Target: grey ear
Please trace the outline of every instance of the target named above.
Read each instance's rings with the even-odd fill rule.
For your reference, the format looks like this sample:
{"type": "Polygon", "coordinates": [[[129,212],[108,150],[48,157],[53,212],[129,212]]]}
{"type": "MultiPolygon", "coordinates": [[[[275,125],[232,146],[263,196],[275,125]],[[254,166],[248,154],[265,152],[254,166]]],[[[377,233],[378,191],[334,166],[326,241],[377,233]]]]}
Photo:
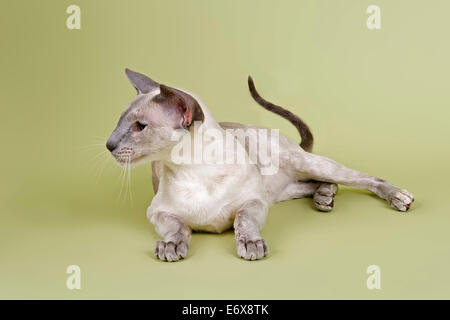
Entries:
{"type": "Polygon", "coordinates": [[[181,111],[183,117],[182,122],[182,127],[187,128],[195,121],[204,121],[204,115],[202,110],[197,101],[190,95],[174,88],[169,87],[162,84],[160,86],[160,94],[155,99],[160,100],[168,107],[176,108],[181,111]]]}
{"type": "Polygon", "coordinates": [[[148,77],[142,74],[133,71],[127,68],[126,67],[125,72],[128,78],[133,85],[136,89],[138,93],[147,93],[153,90],[154,89],[159,87],[159,84],[154,81],[148,77]]]}

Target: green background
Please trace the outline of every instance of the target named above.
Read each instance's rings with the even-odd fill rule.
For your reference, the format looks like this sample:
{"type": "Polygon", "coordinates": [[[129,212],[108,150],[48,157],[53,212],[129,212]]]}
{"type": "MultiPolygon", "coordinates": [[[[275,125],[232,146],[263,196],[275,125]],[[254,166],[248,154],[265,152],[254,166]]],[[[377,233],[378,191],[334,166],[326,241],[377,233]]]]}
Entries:
{"type": "Polygon", "coordinates": [[[377,0],[209,1],[2,1],[0,13],[1,46],[0,57],[0,131],[2,136],[0,202],[0,298],[141,298],[266,299],[359,298],[363,299],[398,298],[450,298],[449,193],[449,65],[450,47],[448,35],[450,5],[448,1],[377,0]],[[157,235],[144,215],[153,195],[149,164],[133,168],[131,180],[132,202],[121,190],[120,170],[105,151],[104,144],[122,111],[136,94],[123,73],[125,67],[144,73],[160,82],[194,92],[202,98],[220,121],[232,121],[278,128],[287,136],[299,142],[297,131],[286,121],[266,111],[251,100],[245,80],[250,73],[262,95],[302,116],[314,131],[316,152],[331,157],[346,165],[383,178],[414,193],[417,199],[409,213],[403,214],[390,209],[386,203],[365,191],[341,187],[332,213],[317,213],[309,198],[273,205],[263,235],[271,249],[268,258],[252,263],[237,258],[232,231],[219,235],[194,233],[188,258],[180,263],[161,263],[152,256],[157,235]],[[381,6],[382,30],[372,31],[366,28],[366,9],[371,3],[381,6]],[[366,289],[366,267],[373,264],[381,267],[382,290],[366,289]],[[66,29],[67,8],[71,3],[81,6],[81,30],[66,29]],[[66,289],[67,265],[80,265],[82,290],[66,289]]]}

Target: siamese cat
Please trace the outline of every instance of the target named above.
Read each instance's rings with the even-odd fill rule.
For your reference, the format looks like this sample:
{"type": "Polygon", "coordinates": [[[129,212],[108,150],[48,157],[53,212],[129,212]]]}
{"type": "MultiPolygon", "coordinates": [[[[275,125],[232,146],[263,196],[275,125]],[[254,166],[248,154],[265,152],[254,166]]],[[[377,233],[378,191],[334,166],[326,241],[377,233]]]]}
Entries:
{"type": "Polygon", "coordinates": [[[249,134],[243,139],[238,139],[236,132],[252,130],[269,134],[269,129],[236,123],[217,122],[208,108],[197,96],[184,90],[173,88],[156,82],[145,75],[126,69],[126,74],[137,91],[137,96],[122,114],[106,145],[118,164],[122,166],[144,162],[152,162],[152,179],[155,195],[147,211],[147,216],[163,240],[156,242],[155,254],[158,259],[165,261],[177,261],[187,256],[192,231],[202,231],[220,233],[233,227],[238,257],[250,260],[260,259],[268,254],[268,245],[259,233],[264,225],[270,205],[282,201],[307,197],[312,197],[316,208],[321,211],[332,211],[338,184],[370,190],[396,210],[407,211],[414,200],[413,194],[405,190],[398,188],[387,181],[346,167],[329,158],[312,153],[313,137],[309,128],[300,118],[289,111],[265,100],[258,93],[251,77],[248,78],[249,89],[254,100],[264,108],[290,121],[298,130],[301,137],[300,145],[279,134],[276,144],[269,146],[276,157],[276,170],[264,175],[261,170],[267,165],[258,160],[266,150],[256,150],[257,161],[224,162],[222,157],[210,154],[212,145],[223,147],[222,153],[231,154],[231,158],[240,153],[250,157],[250,146],[257,144],[258,134],[249,134]],[[200,161],[178,161],[175,156],[174,149],[183,150],[184,159],[192,160],[195,154],[200,161]],[[234,146],[228,147],[230,138],[235,140],[234,146]],[[198,140],[199,135],[203,148],[197,148],[198,140]],[[205,161],[207,153],[210,153],[209,160],[205,161]],[[208,136],[206,132],[215,132],[208,136]]]}

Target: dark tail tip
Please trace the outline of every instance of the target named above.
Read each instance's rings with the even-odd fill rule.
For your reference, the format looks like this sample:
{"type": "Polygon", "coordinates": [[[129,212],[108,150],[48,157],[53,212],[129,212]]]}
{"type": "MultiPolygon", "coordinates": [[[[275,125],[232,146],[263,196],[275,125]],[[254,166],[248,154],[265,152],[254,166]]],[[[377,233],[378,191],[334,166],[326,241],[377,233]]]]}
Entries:
{"type": "Polygon", "coordinates": [[[255,90],[255,86],[252,78],[249,74],[248,79],[248,83],[249,89],[250,91],[254,91],[255,90]]]}
{"type": "Polygon", "coordinates": [[[253,80],[251,76],[249,74],[248,79],[248,84],[249,90],[253,98],[256,100],[259,98],[260,98],[260,96],[257,91],[253,80]]]}
{"type": "Polygon", "coordinates": [[[308,126],[297,116],[288,110],[285,109],[266,100],[260,96],[255,87],[252,77],[249,74],[248,79],[248,84],[251,95],[256,102],[266,109],[276,114],[277,114],[291,122],[298,130],[302,140],[300,146],[306,151],[311,152],[313,144],[313,137],[311,132],[308,126]]]}

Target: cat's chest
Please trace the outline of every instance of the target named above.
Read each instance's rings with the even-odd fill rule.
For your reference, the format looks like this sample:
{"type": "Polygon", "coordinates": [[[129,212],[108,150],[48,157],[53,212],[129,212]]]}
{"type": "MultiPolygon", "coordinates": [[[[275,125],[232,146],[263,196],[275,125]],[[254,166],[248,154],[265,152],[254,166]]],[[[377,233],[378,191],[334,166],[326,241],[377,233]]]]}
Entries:
{"type": "Polygon", "coordinates": [[[205,167],[199,171],[195,170],[184,171],[175,173],[171,172],[162,178],[159,191],[157,196],[152,203],[153,211],[163,210],[174,213],[183,218],[186,223],[194,230],[199,230],[215,232],[220,232],[231,227],[237,207],[240,203],[242,188],[245,188],[246,176],[246,171],[237,172],[222,168],[211,168],[205,167]]]}
{"type": "Polygon", "coordinates": [[[174,203],[181,204],[187,208],[191,208],[195,209],[200,207],[205,209],[215,207],[223,202],[227,202],[236,191],[233,187],[237,185],[240,180],[239,176],[222,168],[212,168],[206,167],[168,174],[164,179],[163,184],[163,191],[170,200],[174,203]]]}

